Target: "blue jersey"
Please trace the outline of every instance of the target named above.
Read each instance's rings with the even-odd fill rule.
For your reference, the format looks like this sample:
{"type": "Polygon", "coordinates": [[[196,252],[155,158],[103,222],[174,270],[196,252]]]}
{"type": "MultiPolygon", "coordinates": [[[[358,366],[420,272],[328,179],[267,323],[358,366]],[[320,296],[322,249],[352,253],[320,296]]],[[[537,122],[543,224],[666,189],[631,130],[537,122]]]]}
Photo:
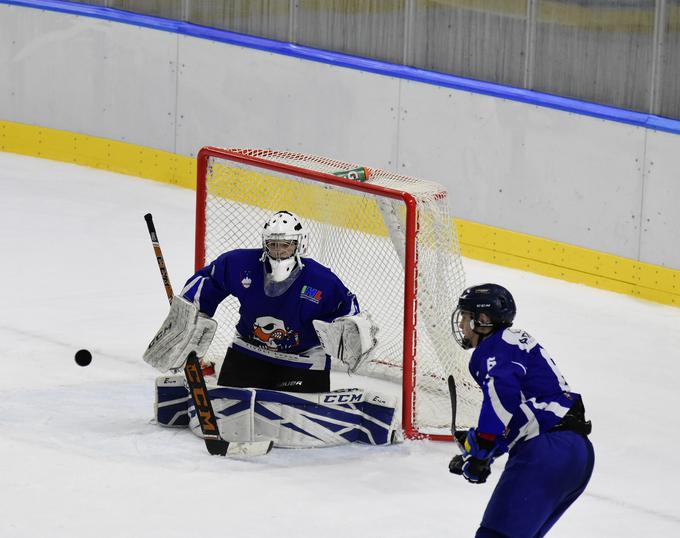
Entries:
{"type": "Polygon", "coordinates": [[[575,402],[580,399],[580,395],[572,392],[550,355],[526,332],[512,328],[495,332],[484,339],[473,352],[469,365],[470,372],[483,391],[483,400],[477,428],[479,432],[495,435],[502,449],[507,450],[520,440],[528,440],[555,427],[575,402]]]}
{"type": "Polygon", "coordinates": [[[181,293],[182,297],[193,302],[202,313],[213,316],[219,304],[228,296],[235,296],[240,303],[239,318],[236,327],[237,334],[232,344],[242,353],[280,365],[317,370],[329,370],[331,360],[323,351],[312,323],[313,320],[331,321],[339,317],[359,313],[359,308],[355,297],[331,270],[309,258],[303,258],[303,266],[287,290],[279,296],[271,297],[265,294],[264,285],[265,272],[261,249],[240,249],[224,253],[189,279],[181,293]]]}

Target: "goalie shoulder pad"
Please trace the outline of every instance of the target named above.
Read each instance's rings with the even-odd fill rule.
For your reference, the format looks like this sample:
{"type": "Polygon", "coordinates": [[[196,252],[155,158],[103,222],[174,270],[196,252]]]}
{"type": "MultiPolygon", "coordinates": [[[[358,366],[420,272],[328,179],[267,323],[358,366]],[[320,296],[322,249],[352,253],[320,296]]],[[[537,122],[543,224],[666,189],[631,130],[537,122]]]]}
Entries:
{"type": "Polygon", "coordinates": [[[200,358],[206,354],[217,328],[216,321],[199,313],[195,305],[181,297],[175,296],[172,301],[168,315],[155,336],[152,340],[143,356],[144,361],[162,372],[179,369],[184,365],[187,355],[194,350],[200,358]]]}
{"type": "Polygon", "coordinates": [[[337,318],[330,323],[319,320],[313,320],[313,326],[326,353],[347,365],[350,372],[355,372],[365,360],[377,344],[376,336],[378,329],[368,313],[363,312],[356,315],[337,318]]]}

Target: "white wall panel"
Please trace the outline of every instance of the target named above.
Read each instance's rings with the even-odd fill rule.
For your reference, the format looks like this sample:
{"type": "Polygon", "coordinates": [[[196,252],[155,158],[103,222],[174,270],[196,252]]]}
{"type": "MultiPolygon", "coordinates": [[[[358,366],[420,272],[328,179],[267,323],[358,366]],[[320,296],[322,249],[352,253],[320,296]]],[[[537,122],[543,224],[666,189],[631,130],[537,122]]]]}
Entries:
{"type": "Polygon", "coordinates": [[[88,134],[150,146],[174,152],[174,132],[176,87],[175,67],[177,35],[97,19],[4,5],[0,7],[0,77],[0,117],[7,120],[88,134]]]}
{"type": "Polygon", "coordinates": [[[672,268],[680,269],[680,136],[656,131],[648,130],[647,140],[645,189],[643,199],[643,211],[640,259],[652,263],[672,268]]]}
{"type": "Polygon", "coordinates": [[[440,181],[450,189],[453,211],[461,218],[657,264],[680,269],[680,251],[677,247],[680,212],[675,208],[680,199],[680,136],[530,105],[303,60],[295,58],[108,21],[0,4],[0,119],[77,132],[194,156],[202,145],[254,147],[299,151],[354,161],[440,181]]]}
{"type": "Polygon", "coordinates": [[[449,187],[453,211],[461,218],[637,259],[638,249],[644,129],[491,97],[405,81],[401,95],[400,154],[400,170],[440,181],[449,187]]]}
{"type": "Polygon", "coordinates": [[[194,155],[202,145],[269,148],[317,154],[381,166],[392,166],[396,159],[398,80],[390,78],[240,47],[189,38],[180,38],[180,76],[178,98],[178,153],[194,155]]]}

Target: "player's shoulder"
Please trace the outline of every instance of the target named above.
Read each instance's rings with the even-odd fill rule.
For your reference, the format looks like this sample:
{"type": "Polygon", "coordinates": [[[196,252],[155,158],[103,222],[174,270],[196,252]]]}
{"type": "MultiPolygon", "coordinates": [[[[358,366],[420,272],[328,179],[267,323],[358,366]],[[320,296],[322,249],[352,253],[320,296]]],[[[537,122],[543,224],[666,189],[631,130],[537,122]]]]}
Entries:
{"type": "Polygon", "coordinates": [[[310,274],[331,278],[338,278],[333,272],[330,268],[318,262],[312,258],[308,258],[304,257],[302,260],[305,270],[310,274]]]}
{"type": "Polygon", "coordinates": [[[252,262],[254,261],[259,262],[262,254],[262,249],[233,249],[235,250],[226,251],[216,259],[228,262],[252,262]]]}
{"type": "Polygon", "coordinates": [[[256,272],[261,265],[260,260],[262,249],[235,249],[223,253],[214,260],[211,264],[213,274],[225,275],[232,274],[239,274],[244,271],[256,272]]]}
{"type": "Polygon", "coordinates": [[[314,287],[330,289],[344,289],[345,285],[339,277],[328,267],[311,258],[303,258],[302,261],[304,266],[302,274],[306,284],[312,285],[314,287]]]}
{"type": "Polygon", "coordinates": [[[536,339],[523,329],[513,327],[509,327],[500,332],[500,339],[501,345],[510,346],[520,349],[522,351],[529,352],[538,345],[536,339]]]}

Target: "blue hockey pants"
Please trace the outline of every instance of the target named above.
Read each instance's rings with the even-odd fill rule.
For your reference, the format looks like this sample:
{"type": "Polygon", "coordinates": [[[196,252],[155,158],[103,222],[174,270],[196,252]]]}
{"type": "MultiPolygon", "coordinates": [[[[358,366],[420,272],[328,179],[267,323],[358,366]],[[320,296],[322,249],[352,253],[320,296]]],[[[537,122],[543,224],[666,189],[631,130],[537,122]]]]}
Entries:
{"type": "Polygon", "coordinates": [[[586,438],[571,431],[555,431],[542,434],[513,448],[505,468],[487,506],[475,538],[542,538],[584,490],[589,482],[594,466],[594,451],[591,442],[586,438]]]}

